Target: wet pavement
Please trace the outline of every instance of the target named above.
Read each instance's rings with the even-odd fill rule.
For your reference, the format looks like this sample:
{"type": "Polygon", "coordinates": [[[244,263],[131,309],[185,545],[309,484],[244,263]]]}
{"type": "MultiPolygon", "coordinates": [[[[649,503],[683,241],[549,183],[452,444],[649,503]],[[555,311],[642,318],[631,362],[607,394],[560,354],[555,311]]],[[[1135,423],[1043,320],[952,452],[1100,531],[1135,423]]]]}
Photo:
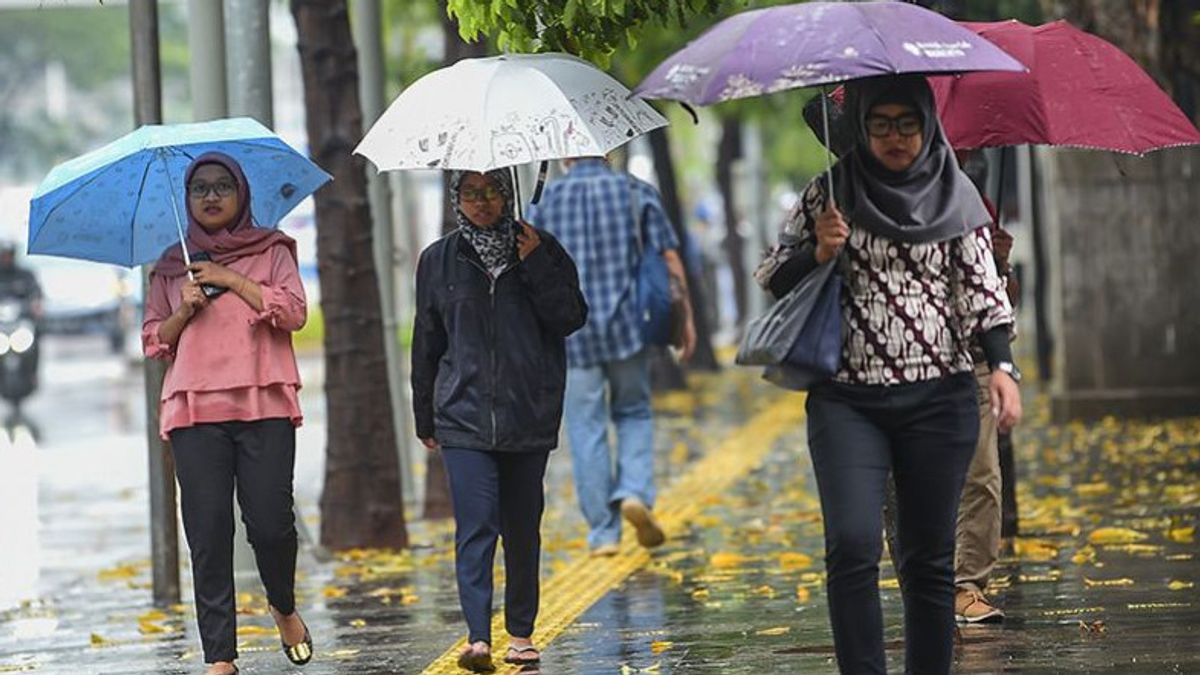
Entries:
{"type": "MultiPolygon", "coordinates": [[[[1200,611],[1194,583],[1200,575],[1194,531],[1200,508],[1200,419],[1139,423],[1112,420],[1089,425],[1049,425],[1044,401],[1030,401],[1033,414],[1017,437],[1023,536],[997,571],[994,596],[1010,615],[1003,626],[963,628],[958,653],[958,672],[1192,672],[1200,670],[1200,611]]],[[[0,504],[6,511],[37,503],[38,523],[5,519],[0,587],[0,673],[198,673],[203,671],[184,569],[185,604],[160,610],[150,605],[144,447],[140,406],[140,372],[115,358],[93,357],[87,346],[63,346],[42,375],[46,388],[0,441],[6,474],[0,477],[0,504]]],[[[613,589],[574,616],[544,617],[567,621],[545,651],[542,673],[834,673],[823,586],[819,506],[800,422],[772,440],[749,474],[730,475],[731,489],[669,497],[680,515],[674,538],[613,589]]],[[[304,673],[419,673],[461,637],[448,523],[411,523],[413,550],[402,552],[359,551],[324,562],[303,551],[299,563],[298,604],[312,630],[318,655],[304,673]]],[[[696,377],[691,391],[659,397],[658,449],[661,483],[689,476],[704,458],[740,450],[729,443],[753,416],[789,400],[745,371],[730,371],[719,377],[696,377]]],[[[544,533],[546,603],[573,593],[570,575],[585,569],[584,527],[573,501],[568,454],[560,451],[552,458],[544,533]]],[[[245,673],[297,672],[283,658],[256,578],[239,577],[239,664],[245,673]]],[[[315,532],[324,440],[318,361],[306,363],[305,422],[299,437],[296,502],[315,532]]],[[[901,672],[900,598],[890,567],[884,564],[883,594],[891,671],[901,672]]]]}

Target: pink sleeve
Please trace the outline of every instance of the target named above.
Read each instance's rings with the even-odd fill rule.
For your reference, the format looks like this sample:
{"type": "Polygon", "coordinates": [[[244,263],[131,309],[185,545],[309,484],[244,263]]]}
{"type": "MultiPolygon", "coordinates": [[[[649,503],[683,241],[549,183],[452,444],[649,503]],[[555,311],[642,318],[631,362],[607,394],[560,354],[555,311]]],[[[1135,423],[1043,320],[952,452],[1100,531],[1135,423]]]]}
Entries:
{"type": "Polygon", "coordinates": [[[269,322],[272,327],[290,332],[298,330],[305,325],[307,314],[306,298],[296,262],[286,247],[276,246],[271,249],[271,267],[268,281],[260,284],[263,308],[252,323],[269,322]]]}
{"type": "Polygon", "coordinates": [[[166,279],[159,275],[153,275],[151,281],[145,301],[142,334],[142,342],[144,355],[148,358],[163,359],[173,358],[174,352],[173,347],[161,341],[158,332],[161,323],[171,315],[173,311],[169,301],[169,292],[166,279]]]}

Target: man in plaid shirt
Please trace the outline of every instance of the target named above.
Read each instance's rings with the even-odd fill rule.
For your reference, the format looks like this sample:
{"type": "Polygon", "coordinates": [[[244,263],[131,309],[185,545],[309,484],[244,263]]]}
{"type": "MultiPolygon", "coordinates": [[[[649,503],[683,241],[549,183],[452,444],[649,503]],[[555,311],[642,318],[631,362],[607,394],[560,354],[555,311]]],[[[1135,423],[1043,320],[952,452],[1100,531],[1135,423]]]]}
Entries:
{"type": "MultiPolygon", "coordinates": [[[[678,251],[680,246],[663,209],[659,195],[652,186],[629,175],[613,171],[602,157],[588,157],[567,162],[568,174],[548,185],[539,204],[529,207],[528,220],[554,235],[575,261],[589,310],[588,322],[567,339],[568,372],[565,405],[566,428],[572,454],[577,495],[590,530],[588,540],[593,555],[607,556],[617,553],[623,515],[636,529],[639,543],[647,548],[660,545],[666,539],[652,512],[655,495],[653,475],[653,436],[648,351],[642,337],[637,308],[635,285],[640,256],[637,232],[642,227],[644,253],[663,256],[672,278],[687,299],[685,272],[678,251]],[[609,419],[616,428],[617,457],[615,474],[608,439],[609,419]]],[[[696,342],[690,304],[685,301],[685,323],[678,346],[684,359],[690,358],[696,342]]]]}

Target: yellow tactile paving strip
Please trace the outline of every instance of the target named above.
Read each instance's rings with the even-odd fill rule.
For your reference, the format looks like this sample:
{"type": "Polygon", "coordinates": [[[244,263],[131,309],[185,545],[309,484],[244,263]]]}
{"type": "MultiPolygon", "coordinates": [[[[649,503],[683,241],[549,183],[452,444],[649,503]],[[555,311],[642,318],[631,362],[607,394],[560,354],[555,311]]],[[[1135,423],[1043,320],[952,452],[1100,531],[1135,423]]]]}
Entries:
{"type": "MultiPolygon", "coordinates": [[[[655,507],[655,512],[668,536],[683,531],[688,521],[698,515],[704,506],[704,497],[724,493],[730,486],[760,464],[780,436],[798,425],[803,419],[803,395],[791,394],[780,397],[712,449],[685,474],[662,493],[655,507]]],[[[649,552],[637,545],[630,528],[626,528],[619,555],[609,558],[594,559],[583,553],[542,584],[541,602],[534,641],[543,650],[598,600],[652,560],[649,552]]],[[[426,668],[425,675],[458,674],[465,672],[457,667],[456,659],[466,642],[462,638],[426,668]]],[[[507,646],[502,610],[493,617],[494,653],[498,673],[518,673],[519,667],[506,665],[501,660],[507,646]]]]}

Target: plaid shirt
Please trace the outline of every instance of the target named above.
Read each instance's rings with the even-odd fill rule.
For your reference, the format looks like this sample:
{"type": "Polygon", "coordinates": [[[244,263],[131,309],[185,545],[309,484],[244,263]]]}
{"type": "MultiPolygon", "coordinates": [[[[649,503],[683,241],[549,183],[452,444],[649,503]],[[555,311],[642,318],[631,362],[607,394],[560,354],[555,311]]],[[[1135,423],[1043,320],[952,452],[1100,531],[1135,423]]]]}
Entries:
{"type": "Polygon", "coordinates": [[[629,175],[615,172],[602,160],[590,158],[577,161],[565,176],[547,185],[540,203],[529,208],[527,216],[532,223],[554,235],[575,261],[589,310],[588,324],[567,338],[568,366],[575,368],[593,366],[630,357],[643,349],[634,291],[637,265],[639,258],[634,220],[634,204],[640,204],[643,221],[645,250],[662,252],[680,247],[655,188],[629,175]]]}

